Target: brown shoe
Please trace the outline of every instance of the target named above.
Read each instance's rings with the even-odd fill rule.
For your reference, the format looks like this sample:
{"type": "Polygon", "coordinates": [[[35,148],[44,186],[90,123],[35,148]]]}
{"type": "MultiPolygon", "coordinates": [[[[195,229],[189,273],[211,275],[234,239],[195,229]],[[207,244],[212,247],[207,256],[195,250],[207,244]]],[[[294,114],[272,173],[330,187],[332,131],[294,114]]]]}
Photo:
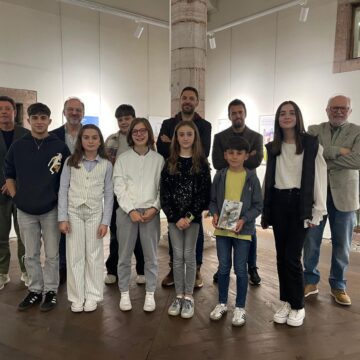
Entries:
{"type": "Polygon", "coordinates": [[[174,279],[172,266],[169,272],[164,278],[162,281],[161,285],[164,287],[174,286],[174,279]]]}
{"type": "Polygon", "coordinates": [[[350,298],[344,289],[331,289],[331,294],[334,298],[335,302],[341,305],[343,305],[347,306],[351,305],[351,300],[350,298]]]}
{"type": "Polygon", "coordinates": [[[319,292],[319,291],[316,284],[307,284],[305,285],[304,294],[305,299],[311,295],[318,294],[319,292]]]}
{"type": "Polygon", "coordinates": [[[198,266],[196,272],[196,277],[195,281],[194,288],[199,288],[203,287],[203,281],[200,271],[200,266],[198,266]]]}

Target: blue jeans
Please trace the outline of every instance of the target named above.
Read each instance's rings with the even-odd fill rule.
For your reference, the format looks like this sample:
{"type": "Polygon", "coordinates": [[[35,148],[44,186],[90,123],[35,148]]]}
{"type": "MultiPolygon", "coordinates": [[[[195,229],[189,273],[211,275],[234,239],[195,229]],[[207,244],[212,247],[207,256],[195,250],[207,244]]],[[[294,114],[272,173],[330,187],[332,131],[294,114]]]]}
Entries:
{"type": "Polygon", "coordinates": [[[216,236],[217,255],[219,263],[218,272],[219,303],[223,303],[226,304],[228,299],[228,293],[230,277],[230,272],[232,265],[232,249],[234,249],[233,253],[234,261],[234,268],[236,276],[236,307],[244,308],[245,306],[248,283],[247,262],[250,245],[250,241],[238,239],[230,237],[220,236],[216,236]]]}
{"type": "MultiPolygon", "coordinates": [[[[346,289],[346,284],[345,273],[349,263],[349,257],[351,245],[353,229],[355,222],[355,211],[343,212],[336,209],[330,192],[328,192],[327,203],[327,208],[331,232],[332,246],[332,253],[331,266],[329,280],[330,287],[334,289],[346,289]]],[[[305,240],[304,249],[304,272],[305,284],[317,284],[320,280],[320,273],[317,267],[319,261],[320,249],[323,233],[327,218],[326,215],[319,226],[309,229],[305,240]]]]}

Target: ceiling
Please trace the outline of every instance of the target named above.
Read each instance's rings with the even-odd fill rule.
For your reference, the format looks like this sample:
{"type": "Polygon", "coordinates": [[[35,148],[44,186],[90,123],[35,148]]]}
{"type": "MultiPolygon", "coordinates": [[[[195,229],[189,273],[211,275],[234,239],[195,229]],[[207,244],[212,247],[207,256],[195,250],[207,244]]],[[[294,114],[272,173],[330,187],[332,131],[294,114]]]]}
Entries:
{"type": "MultiPolygon", "coordinates": [[[[256,13],[290,2],[290,0],[206,0],[208,3],[208,30],[211,31],[213,29],[256,13]]],[[[167,22],[169,21],[169,8],[171,0],[77,0],[87,4],[92,2],[144,16],[167,22]]],[[[58,6],[59,2],[63,1],[68,3],[75,0],[33,0],[30,2],[27,0],[0,0],[0,2],[7,2],[16,5],[26,6],[44,11],[54,12],[58,11],[58,6]]],[[[308,0],[310,2],[316,0],[308,0]]]]}
{"type": "MultiPolygon", "coordinates": [[[[209,30],[250,15],[289,2],[289,0],[207,0],[209,12],[208,25],[209,30]]],[[[91,0],[93,1],[119,9],[154,18],[165,21],[169,21],[169,8],[171,0],[91,0]]]]}

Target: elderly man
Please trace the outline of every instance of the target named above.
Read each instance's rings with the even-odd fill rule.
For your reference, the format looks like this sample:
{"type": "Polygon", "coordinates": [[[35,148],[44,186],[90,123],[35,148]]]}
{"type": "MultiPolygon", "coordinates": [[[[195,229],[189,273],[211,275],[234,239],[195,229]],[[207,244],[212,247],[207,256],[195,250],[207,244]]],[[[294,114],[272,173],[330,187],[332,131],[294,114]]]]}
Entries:
{"type": "MultiPolygon", "coordinates": [[[[85,112],[84,103],[78,98],[74,97],[70,97],[65,101],[63,110],[63,114],[66,120],[66,123],[60,127],[55,129],[50,133],[57,135],[59,139],[65,142],[69,149],[72,154],[75,148],[75,144],[77,139],[78,134],[81,128],[81,122],[84,116],[84,110],[85,112]]],[[[60,284],[65,283],[66,279],[66,244],[65,235],[61,234],[60,242],[59,247],[59,262],[60,284]]]]}
{"type": "MultiPolygon", "coordinates": [[[[23,260],[25,249],[20,236],[17,218],[16,206],[12,199],[9,195],[2,169],[0,172],[0,185],[1,189],[0,196],[0,291],[10,281],[9,272],[10,255],[9,238],[11,227],[11,219],[13,216],[14,224],[14,228],[17,236],[18,250],[18,258],[22,274],[20,279],[28,286],[29,281],[23,260]]],[[[12,143],[24,135],[30,133],[25,128],[15,125],[16,107],[15,101],[11,98],[6,96],[0,96],[0,168],[3,168],[5,157],[12,143]]]]}
{"type": "MultiPolygon", "coordinates": [[[[328,174],[328,184],[327,209],[331,231],[332,247],[332,255],[329,282],[331,289],[331,294],[337,303],[343,305],[351,305],[351,300],[346,291],[346,284],[345,273],[348,267],[352,236],[355,219],[355,212],[359,207],[359,180],[360,158],[360,127],[347,121],[352,110],[350,98],[341,95],[330,98],[326,110],[329,121],[316,125],[310,126],[308,130],[309,134],[317,136],[320,143],[324,148],[323,154],[327,164],[328,174]]],[[[319,259],[322,237],[327,218],[325,217],[319,226],[309,229],[305,240],[304,251],[305,298],[318,292],[317,284],[320,280],[320,273],[317,267],[319,259]]]]}

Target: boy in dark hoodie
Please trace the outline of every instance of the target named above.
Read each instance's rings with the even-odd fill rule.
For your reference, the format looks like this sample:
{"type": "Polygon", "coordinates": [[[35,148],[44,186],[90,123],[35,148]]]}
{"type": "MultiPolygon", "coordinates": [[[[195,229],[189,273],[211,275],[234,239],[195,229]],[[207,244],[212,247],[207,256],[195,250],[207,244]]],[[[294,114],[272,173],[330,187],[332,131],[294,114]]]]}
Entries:
{"type": "Polygon", "coordinates": [[[56,136],[48,133],[48,128],[51,122],[50,115],[50,110],[44,103],[34,103],[27,110],[31,133],[24,136],[11,146],[6,157],[4,167],[4,173],[8,190],[18,209],[18,219],[21,235],[25,245],[25,265],[30,279],[29,292],[23,301],[19,304],[18,309],[22,311],[41,302],[40,311],[51,311],[56,305],[56,296],[59,283],[59,269],[58,252],[60,235],[57,218],[57,208],[58,194],[61,171],[65,160],[71,153],[65,143],[56,136]],[[41,267],[40,257],[41,239],[43,239],[45,254],[45,261],[44,268],[41,267]]]}
{"type": "MultiPolygon", "coordinates": [[[[214,233],[216,237],[217,254],[219,262],[218,275],[219,302],[210,314],[211,320],[219,320],[227,310],[228,288],[229,288],[230,272],[232,265],[232,251],[234,259],[234,267],[236,275],[236,302],[231,325],[240,326],[244,324],[246,319],[245,306],[248,283],[247,268],[247,260],[251,241],[251,237],[255,232],[255,219],[261,213],[262,207],[262,201],[261,188],[255,170],[249,170],[244,168],[244,162],[249,156],[250,144],[243,138],[235,137],[231,137],[228,142],[224,153],[224,157],[229,166],[217,172],[214,178],[212,188],[209,209],[213,217],[213,224],[216,229],[214,233]],[[224,200],[242,202],[242,206],[240,215],[236,220],[236,227],[232,230],[225,230],[219,220],[224,200]]],[[[235,214],[227,214],[232,218],[235,214]]]]}

